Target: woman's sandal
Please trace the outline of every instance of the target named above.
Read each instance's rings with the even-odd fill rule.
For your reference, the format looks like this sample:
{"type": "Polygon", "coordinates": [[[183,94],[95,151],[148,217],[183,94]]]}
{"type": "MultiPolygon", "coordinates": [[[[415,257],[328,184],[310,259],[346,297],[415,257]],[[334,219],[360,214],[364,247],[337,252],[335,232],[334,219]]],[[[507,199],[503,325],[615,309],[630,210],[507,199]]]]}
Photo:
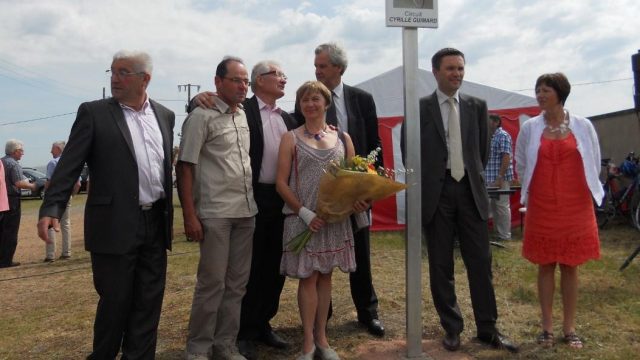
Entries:
{"type": "Polygon", "coordinates": [[[570,332],[572,333],[566,334],[564,335],[563,342],[567,344],[570,347],[574,349],[581,349],[583,346],[581,339],[577,336],[575,332],[570,332]]]}
{"type": "Polygon", "coordinates": [[[555,342],[553,333],[545,331],[544,331],[538,335],[537,339],[537,343],[541,345],[546,348],[552,347],[553,346],[555,342]]]}

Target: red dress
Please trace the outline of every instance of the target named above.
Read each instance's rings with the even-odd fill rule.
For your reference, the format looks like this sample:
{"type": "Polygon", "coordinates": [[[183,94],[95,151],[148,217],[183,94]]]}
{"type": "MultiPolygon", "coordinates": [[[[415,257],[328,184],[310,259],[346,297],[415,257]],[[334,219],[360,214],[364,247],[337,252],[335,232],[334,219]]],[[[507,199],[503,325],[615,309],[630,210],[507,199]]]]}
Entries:
{"type": "Polygon", "coordinates": [[[579,265],[591,259],[600,259],[600,250],[598,232],[591,193],[587,185],[581,156],[578,151],[575,136],[571,133],[565,139],[553,140],[542,137],[536,166],[530,183],[524,231],[523,256],[530,261],[539,265],[558,263],[573,266],[579,265]]]}

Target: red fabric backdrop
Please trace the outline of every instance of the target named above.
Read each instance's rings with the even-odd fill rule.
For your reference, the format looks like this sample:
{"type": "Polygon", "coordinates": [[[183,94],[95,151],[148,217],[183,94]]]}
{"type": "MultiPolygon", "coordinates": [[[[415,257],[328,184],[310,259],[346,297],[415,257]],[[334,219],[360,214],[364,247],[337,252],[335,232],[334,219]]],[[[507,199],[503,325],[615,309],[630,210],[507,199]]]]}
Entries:
{"type": "MultiPolygon", "coordinates": [[[[401,116],[391,117],[379,118],[378,124],[379,128],[379,135],[381,139],[384,164],[386,168],[395,169],[402,169],[400,149],[400,130],[403,119],[401,116]]],[[[404,228],[404,209],[399,209],[397,196],[394,196],[375,202],[373,206],[371,231],[378,231],[399,230],[404,228]]],[[[500,116],[502,120],[502,128],[512,136],[514,151],[517,137],[520,125],[521,117],[525,118],[536,116],[540,111],[536,105],[535,107],[528,107],[511,109],[491,110],[489,112],[500,116]]],[[[512,226],[518,226],[520,223],[519,205],[520,194],[521,193],[517,192],[510,197],[512,216],[512,226]]],[[[398,196],[404,197],[404,193],[398,196]]]]}

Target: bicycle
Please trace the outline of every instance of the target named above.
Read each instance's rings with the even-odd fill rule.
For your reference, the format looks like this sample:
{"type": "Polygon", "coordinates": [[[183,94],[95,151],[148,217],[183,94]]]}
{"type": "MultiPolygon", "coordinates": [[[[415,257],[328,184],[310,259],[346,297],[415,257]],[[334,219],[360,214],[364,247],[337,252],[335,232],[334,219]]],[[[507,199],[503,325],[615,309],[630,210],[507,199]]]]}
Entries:
{"type": "Polygon", "coordinates": [[[606,182],[603,184],[604,196],[601,206],[595,206],[596,217],[597,223],[599,228],[603,228],[609,221],[621,215],[629,217],[632,226],[640,231],[640,191],[638,191],[640,184],[639,165],[640,159],[636,156],[634,152],[630,152],[620,166],[617,168],[611,159],[602,159],[601,163],[602,167],[606,168],[606,182]],[[625,185],[623,184],[631,179],[629,184],[625,185]]]}

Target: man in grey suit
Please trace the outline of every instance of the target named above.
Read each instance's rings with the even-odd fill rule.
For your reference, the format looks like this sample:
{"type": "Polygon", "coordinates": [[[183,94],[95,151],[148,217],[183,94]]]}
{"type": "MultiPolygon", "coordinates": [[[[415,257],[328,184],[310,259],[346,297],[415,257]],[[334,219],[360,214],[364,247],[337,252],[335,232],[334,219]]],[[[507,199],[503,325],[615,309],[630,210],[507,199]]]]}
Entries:
{"type": "MultiPolygon", "coordinates": [[[[491,255],[487,225],[489,201],[484,179],[484,170],[488,157],[488,115],[486,101],[458,92],[464,76],[465,59],[463,53],[456,49],[446,48],[437,52],[432,58],[432,71],[439,86],[434,93],[420,100],[420,140],[422,192],[422,221],[427,241],[431,293],[441,324],[446,332],[443,344],[447,350],[454,351],[460,347],[460,334],[463,330],[463,319],[456,299],[454,279],[454,238],[458,238],[461,254],[467,270],[478,339],[494,347],[516,352],[518,348],[496,329],[497,311],[491,271],[491,255]]],[[[404,150],[404,137],[401,145],[404,150]]]]}
{"type": "Polygon", "coordinates": [[[120,51],[114,55],[110,70],[112,98],[84,103],[80,105],[66,146],[51,180],[39,213],[38,234],[45,242],[49,242],[48,229],[52,227],[59,232],[59,220],[66,208],[74,187],[86,161],[90,170],[91,188],[86,202],[84,223],[85,247],[91,254],[94,285],[99,297],[94,326],[93,352],[87,359],[114,359],[122,347],[122,359],[153,359],[155,355],[157,332],[166,280],[167,250],[171,247],[173,212],[172,197],[171,156],[175,113],[147,97],[146,90],[151,78],[152,64],[150,56],[143,52],[120,51]]]}

